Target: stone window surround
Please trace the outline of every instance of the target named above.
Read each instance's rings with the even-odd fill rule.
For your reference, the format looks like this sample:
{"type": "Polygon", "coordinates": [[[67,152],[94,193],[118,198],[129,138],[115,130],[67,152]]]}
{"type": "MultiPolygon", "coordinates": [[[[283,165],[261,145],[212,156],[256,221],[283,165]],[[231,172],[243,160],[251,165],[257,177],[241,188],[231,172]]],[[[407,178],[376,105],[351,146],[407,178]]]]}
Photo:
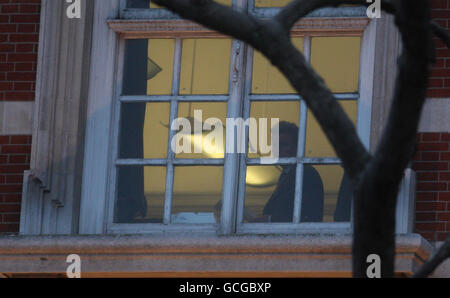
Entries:
{"type": "MultiPolygon", "coordinates": [[[[42,0],[38,72],[33,132],[33,143],[31,169],[25,175],[21,222],[21,236],[10,240],[14,247],[23,246],[23,251],[17,250],[22,256],[33,251],[25,248],[36,239],[35,245],[44,249],[53,258],[61,253],[58,249],[60,241],[67,243],[64,253],[70,251],[70,247],[77,247],[82,251],[94,246],[102,250],[114,242],[102,242],[107,237],[120,237],[104,235],[104,215],[94,210],[104,210],[104,202],[100,201],[96,204],[84,204],[82,197],[94,197],[105,192],[107,176],[106,167],[99,167],[83,174],[83,168],[79,165],[93,163],[108,164],[109,127],[111,118],[111,99],[114,93],[116,46],[106,47],[104,42],[117,45],[118,34],[109,28],[106,20],[117,19],[120,6],[119,0],[105,0],[83,1],[82,20],[69,20],[62,16],[65,12],[64,2],[58,3],[42,0]],[[42,234],[62,234],[71,236],[31,237],[42,234]],[[88,181],[96,188],[80,187],[82,181],[88,181]],[[98,148],[95,154],[85,148],[98,148]],[[93,236],[74,236],[77,234],[93,234],[93,236]]],[[[378,139],[386,118],[395,75],[395,60],[400,47],[399,38],[389,16],[371,24],[375,53],[372,63],[374,88],[368,90],[373,99],[370,144],[372,150],[378,139]]],[[[296,236],[287,236],[299,250],[293,253],[301,256],[301,250],[313,247],[316,252],[321,255],[336,242],[344,243],[345,250],[340,252],[348,261],[351,256],[351,242],[349,236],[335,235],[327,238],[321,234],[307,238],[296,236]]],[[[254,242],[243,236],[218,237],[210,235],[211,241],[200,241],[196,247],[200,253],[210,242],[221,243],[219,247],[226,247],[226,241],[234,241],[235,245],[248,247],[253,250],[268,242],[278,244],[272,246],[268,245],[271,255],[278,260],[283,258],[283,252],[275,247],[286,247],[278,236],[265,236],[254,242]]],[[[410,274],[432,251],[420,236],[408,234],[414,241],[399,240],[406,247],[408,263],[401,271],[410,274]]],[[[170,251],[169,246],[164,246],[166,237],[136,235],[129,239],[136,241],[148,241],[157,246],[165,247],[170,251]]],[[[320,268],[311,263],[309,268],[298,269],[297,273],[320,268]]],[[[120,246],[139,259],[134,250],[126,246],[120,246]]],[[[407,226],[413,222],[408,216],[403,218],[407,226]]],[[[175,241],[170,245],[183,247],[184,243],[175,241]]],[[[107,272],[101,266],[91,272],[107,272]]],[[[343,269],[348,276],[350,270],[348,264],[343,269]]],[[[47,272],[38,266],[33,272],[47,272]]],[[[250,258],[249,262],[258,263],[259,258],[250,258]]],[[[266,270],[254,267],[251,272],[266,270]]],[[[166,269],[161,267],[154,272],[162,272],[166,269]]],[[[0,267],[0,272],[14,272],[4,270],[0,267]]],[[[284,271],[279,266],[275,271],[284,271]]],[[[325,268],[324,272],[335,272],[325,268]]],[[[226,267],[221,267],[223,272],[227,271],[226,267]]]]}

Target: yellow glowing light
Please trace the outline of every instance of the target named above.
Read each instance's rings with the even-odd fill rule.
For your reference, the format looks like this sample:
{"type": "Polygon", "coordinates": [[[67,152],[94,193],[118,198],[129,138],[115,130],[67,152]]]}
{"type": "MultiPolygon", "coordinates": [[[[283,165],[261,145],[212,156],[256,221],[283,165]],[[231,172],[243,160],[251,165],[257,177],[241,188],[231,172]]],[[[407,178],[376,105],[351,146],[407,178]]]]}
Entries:
{"type": "Polygon", "coordinates": [[[247,168],[246,184],[248,185],[258,187],[271,186],[276,184],[280,175],[280,170],[273,166],[251,166],[247,168]]]}

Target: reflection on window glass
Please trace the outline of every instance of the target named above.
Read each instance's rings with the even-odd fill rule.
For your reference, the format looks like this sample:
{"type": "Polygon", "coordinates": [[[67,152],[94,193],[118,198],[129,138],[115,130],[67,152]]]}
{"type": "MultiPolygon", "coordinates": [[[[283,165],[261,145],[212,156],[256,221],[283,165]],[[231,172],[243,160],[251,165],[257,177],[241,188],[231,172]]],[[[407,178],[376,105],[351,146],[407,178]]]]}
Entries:
{"type": "Polygon", "coordinates": [[[231,39],[184,39],[183,44],[180,80],[180,94],[186,95],[193,94],[228,94],[230,60],[231,48],[231,39]]]}
{"type": "Polygon", "coordinates": [[[118,168],[118,187],[115,211],[115,223],[137,223],[141,222],[152,223],[163,223],[164,207],[165,189],[166,167],[150,167],[128,166],[118,168]]]}
{"type": "MultiPolygon", "coordinates": [[[[350,179],[344,174],[343,168],[339,165],[315,165],[313,166],[309,165],[309,167],[315,170],[320,176],[323,186],[323,222],[346,222],[350,221],[352,190],[350,179]]],[[[312,199],[311,199],[306,192],[302,200],[306,200],[302,205],[302,214],[304,211],[308,212],[316,202],[312,199]]],[[[309,184],[308,177],[305,175],[303,182],[304,187],[310,187],[309,184]]],[[[302,222],[309,222],[308,218],[304,218],[302,222]]]]}
{"type": "Polygon", "coordinates": [[[255,7],[283,7],[287,4],[293,0],[255,0],[255,7]]]}
{"type": "MultiPolygon", "coordinates": [[[[329,142],[328,139],[319,125],[313,114],[309,110],[308,112],[305,154],[308,157],[337,157],[336,153],[329,142]]],[[[355,100],[340,100],[339,102],[346,113],[351,120],[356,126],[357,116],[358,102],[355,100]]]]}
{"type": "MultiPolygon", "coordinates": [[[[291,86],[289,82],[279,70],[266,58],[259,52],[255,50],[254,53],[253,68],[252,91],[253,94],[281,94],[296,93],[291,86]]],[[[292,41],[296,48],[303,52],[303,38],[293,38],[292,41]]]]}
{"type": "Polygon", "coordinates": [[[252,102],[250,117],[256,120],[254,126],[258,127],[252,134],[258,137],[252,140],[251,127],[250,127],[249,134],[250,132],[248,154],[249,158],[259,158],[263,156],[270,156],[271,151],[274,147],[271,142],[272,134],[271,134],[272,118],[279,119],[279,157],[295,157],[297,153],[298,127],[300,108],[300,103],[297,101],[274,101],[268,102],[263,101],[259,102],[252,102]],[[267,123],[266,127],[267,127],[266,133],[261,129],[260,125],[261,121],[267,123]],[[266,135],[266,139],[261,138],[261,134],[266,135]],[[261,150],[268,146],[270,147],[265,150],[261,150]]]}
{"type": "Polygon", "coordinates": [[[169,130],[168,126],[170,109],[170,103],[158,103],[132,103],[122,104],[122,111],[120,131],[120,143],[119,158],[166,158],[168,149],[168,134],[169,130]]]}
{"type": "Polygon", "coordinates": [[[354,92],[358,92],[360,54],[361,38],[359,37],[318,37],[312,39],[311,52],[311,63],[313,67],[324,79],[328,87],[335,93],[354,92]]]}
{"type": "Polygon", "coordinates": [[[179,110],[178,117],[183,118],[187,127],[180,127],[180,131],[177,132],[176,136],[177,144],[183,152],[176,154],[176,158],[190,158],[194,159],[203,158],[224,158],[226,135],[226,126],[227,106],[227,102],[180,102],[178,110],[179,110]]]}
{"type": "Polygon", "coordinates": [[[166,95],[171,94],[173,70],[174,48],[175,43],[173,39],[128,39],[126,43],[123,90],[123,95],[166,95]]]}
{"type": "Polygon", "coordinates": [[[223,167],[219,166],[181,166],[175,168],[174,185],[173,194],[171,222],[181,224],[185,223],[192,224],[216,223],[217,215],[220,209],[220,204],[222,197],[222,189],[223,167]]]}

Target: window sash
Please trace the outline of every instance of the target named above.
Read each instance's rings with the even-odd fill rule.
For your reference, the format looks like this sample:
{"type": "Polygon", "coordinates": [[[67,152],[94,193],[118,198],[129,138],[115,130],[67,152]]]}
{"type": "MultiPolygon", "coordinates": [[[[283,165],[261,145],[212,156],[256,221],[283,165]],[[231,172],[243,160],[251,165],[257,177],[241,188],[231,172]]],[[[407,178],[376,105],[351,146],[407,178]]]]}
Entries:
{"type": "MultiPolygon", "coordinates": [[[[114,131],[112,140],[113,156],[112,164],[113,170],[110,177],[109,198],[115,198],[116,190],[116,170],[118,166],[124,166],[137,165],[141,166],[158,165],[167,167],[165,209],[163,224],[113,224],[114,200],[109,200],[109,214],[107,222],[107,230],[113,232],[152,232],[191,231],[233,233],[264,233],[281,232],[285,233],[296,232],[350,232],[352,223],[300,223],[301,205],[302,174],[304,164],[340,164],[340,160],[336,158],[319,158],[304,157],[306,134],[307,106],[300,96],[295,94],[251,94],[253,51],[241,42],[233,39],[230,79],[229,95],[166,95],[132,96],[123,95],[117,96],[115,106],[114,131]],[[227,117],[240,117],[247,119],[250,115],[250,105],[252,101],[270,101],[269,100],[300,101],[299,143],[297,157],[280,159],[277,164],[297,164],[297,169],[293,223],[243,223],[243,212],[245,192],[245,178],[247,165],[260,165],[262,160],[249,158],[243,155],[231,157],[226,155],[224,159],[176,159],[169,145],[169,153],[167,159],[118,159],[118,140],[121,103],[138,102],[171,102],[170,113],[170,124],[175,119],[178,113],[178,103],[188,101],[229,102],[227,117]],[[183,165],[224,165],[223,203],[222,218],[227,214],[227,218],[221,222],[219,226],[194,224],[190,225],[169,224],[170,217],[174,172],[174,167],[183,165]],[[246,52],[246,65],[241,58],[237,69],[245,69],[245,86],[239,88],[245,88],[244,96],[239,99],[245,107],[240,111],[236,110],[236,104],[231,105],[231,98],[236,91],[233,86],[233,59],[236,59],[236,47],[241,48],[241,52],[246,52]],[[233,197],[233,192],[236,188],[240,191],[233,197]],[[239,169],[239,173],[230,170],[234,168],[239,169]]],[[[181,35],[174,31],[174,37],[178,37],[176,40],[172,94],[178,94],[181,58],[181,35]]],[[[132,37],[125,34],[120,40],[119,53],[119,60],[118,85],[119,91],[115,94],[121,94],[121,87],[123,76],[123,63],[125,39],[132,37]]],[[[309,61],[311,53],[311,36],[317,36],[318,33],[306,34],[300,31],[293,34],[304,37],[304,55],[309,61]]],[[[359,93],[335,94],[336,99],[360,100],[359,93]]],[[[142,18],[149,18],[155,10],[147,9],[139,9],[142,18]]],[[[331,36],[362,35],[354,32],[335,34],[331,36]]],[[[258,8],[253,11],[262,11],[274,13],[276,9],[264,9],[258,8]]],[[[175,131],[169,130],[169,141],[175,135],[175,131]]],[[[330,36],[330,31],[324,31],[318,35],[330,36]]],[[[360,105],[358,105],[358,128],[360,117],[360,105]]],[[[370,131],[363,131],[366,139],[370,131]]],[[[361,16],[356,14],[356,10],[352,10],[355,16],[361,16]]],[[[125,13],[120,17],[128,17],[125,13]]]]}

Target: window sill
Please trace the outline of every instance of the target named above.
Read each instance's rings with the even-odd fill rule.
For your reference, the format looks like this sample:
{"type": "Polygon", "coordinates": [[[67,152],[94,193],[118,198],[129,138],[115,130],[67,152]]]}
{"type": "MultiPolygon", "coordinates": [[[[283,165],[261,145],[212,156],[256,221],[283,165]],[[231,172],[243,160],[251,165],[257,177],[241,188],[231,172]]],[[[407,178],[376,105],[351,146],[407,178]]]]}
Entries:
{"type": "MultiPolygon", "coordinates": [[[[110,277],[114,276],[147,277],[351,277],[351,236],[315,235],[303,236],[179,236],[127,235],[101,235],[99,236],[13,236],[0,238],[0,274],[8,276],[14,273],[43,274],[58,274],[65,273],[67,266],[66,257],[71,254],[80,255],[82,277],[110,277]]],[[[418,234],[397,235],[397,248],[396,271],[398,275],[409,276],[432,254],[432,246],[418,234]]]]}

